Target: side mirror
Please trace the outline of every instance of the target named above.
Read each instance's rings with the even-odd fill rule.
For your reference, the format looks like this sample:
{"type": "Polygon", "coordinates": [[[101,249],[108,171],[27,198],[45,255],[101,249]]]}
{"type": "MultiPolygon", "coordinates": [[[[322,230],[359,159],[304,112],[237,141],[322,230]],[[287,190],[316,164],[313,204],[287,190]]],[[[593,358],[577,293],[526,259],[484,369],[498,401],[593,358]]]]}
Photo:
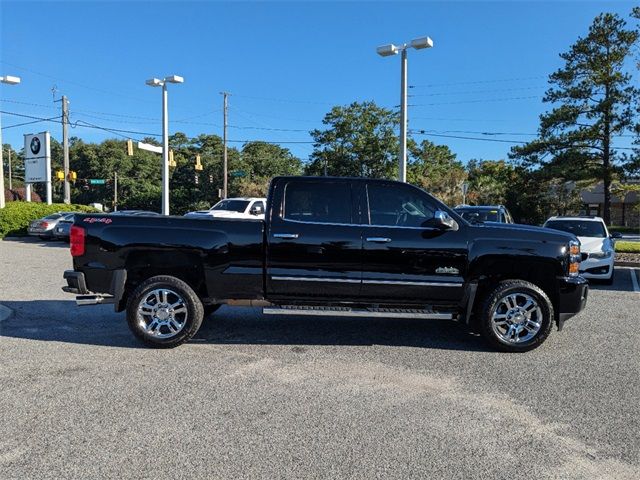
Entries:
{"type": "Polygon", "coordinates": [[[441,210],[436,210],[433,218],[425,222],[426,223],[422,226],[436,228],[442,230],[458,230],[458,225],[456,221],[446,212],[441,210]]]}
{"type": "Polygon", "coordinates": [[[262,208],[263,207],[255,205],[257,206],[253,206],[250,210],[250,214],[255,215],[260,215],[264,213],[262,208]]]}
{"type": "Polygon", "coordinates": [[[622,238],[622,233],[620,232],[610,232],[610,237],[613,239],[618,239],[622,238]]]}

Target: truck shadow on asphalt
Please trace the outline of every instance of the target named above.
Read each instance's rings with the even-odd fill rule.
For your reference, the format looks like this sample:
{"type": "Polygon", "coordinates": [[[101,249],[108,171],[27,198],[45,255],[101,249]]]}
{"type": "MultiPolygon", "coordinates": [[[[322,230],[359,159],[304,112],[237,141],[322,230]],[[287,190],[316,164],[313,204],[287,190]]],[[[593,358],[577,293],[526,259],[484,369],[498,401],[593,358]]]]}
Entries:
{"type": "MultiPolygon", "coordinates": [[[[289,345],[293,347],[316,346],[359,346],[380,345],[449,350],[474,351],[490,351],[480,336],[469,333],[464,326],[451,321],[400,319],[326,317],[264,316],[259,309],[222,307],[219,311],[205,319],[198,333],[189,343],[196,345],[289,345]]],[[[124,313],[114,313],[111,305],[78,308],[73,301],[51,300],[2,302],[14,311],[14,315],[0,323],[0,337],[15,338],[47,342],[55,342],[125,348],[147,348],[136,340],[128,329],[124,313]]]]}

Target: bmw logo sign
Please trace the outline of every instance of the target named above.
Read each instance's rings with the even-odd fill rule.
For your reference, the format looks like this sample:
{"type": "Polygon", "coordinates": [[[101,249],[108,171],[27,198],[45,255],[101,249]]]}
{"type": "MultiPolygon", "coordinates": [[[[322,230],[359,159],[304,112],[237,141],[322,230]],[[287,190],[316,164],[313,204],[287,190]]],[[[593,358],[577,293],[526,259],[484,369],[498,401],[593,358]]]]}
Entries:
{"type": "Polygon", "coordinates": [[[38,137],[33,137],[30,144],[30,148],[33,154],[36,155],[38,154],[41,148],[41,143],[38,137]]]}

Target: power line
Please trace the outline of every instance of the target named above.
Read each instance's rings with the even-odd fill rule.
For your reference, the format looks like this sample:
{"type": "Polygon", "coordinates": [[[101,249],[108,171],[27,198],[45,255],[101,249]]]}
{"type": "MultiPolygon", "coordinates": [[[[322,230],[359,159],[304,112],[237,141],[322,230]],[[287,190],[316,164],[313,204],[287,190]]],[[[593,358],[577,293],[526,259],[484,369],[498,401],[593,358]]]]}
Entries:
{"type": "Polygon", "coordinates": [[[547,78],[547,76],[541,75],[542,76],[537,76],[514,78],[508,78],[488,80],[482,80],[459,82],[451,82],[436,84],[412,85],[408,88],[426,88],[443,87],[463,85],[487,84],[496,83],[505,83],[517,81],[537,80],[540,79],[547,78]]]}
{"type": "Polygon", "coordinates": [[[48,121],[53,121],[58,120],[62,117],[61,116],[58,116],[54,117],[40,119],[37,119],[26,122],[4,126],[3,125],[2,130],[28,125],[48,121]]]}
{"type": "Polygon", "coordinates": [[[67,80],[24,67],[2,60],[0,60],[0,63],[27,72],[63,83],[76,86],[101,93],[120,97],[145,103],[153,103],[149,100],[144,100],[140,98],[122,94],[117,92],[102,89],[86,85],[73,81],[67,80]]]}
{"type": "Polygon", "coordinates": [[[467,100],[459,101],[445,102],[422,104],[410,104],[411,108],[412,107],[437,106],[442,105],[465,104],[470,103],[486,103],[508,101],[518,100],[533,99],[540,99],[542,96],[523,96],[519,97],[510,97],[491,99],[487,99],[467,100]]]}
{"type": "Polygon", "coordinates": [[[470,91],[447,92],[443,92],[420,94],[410,94],[409,97],[420,97],[441,96],[460,95],[473,94],[496,93],[538,89],[546,87],[534,86],[529,87],[524,87],[505,89],[478,90],[470,91]]]}
{"type": "MultiPolygon", "coordinates": [[[[415,131],[413,130],[409,133],[415,134],[419,134],[427,136],[439,137],[448,138],[469,140],[494,142],[516,144],[525,144],[529,142],[517,140],[511,140],[491,138],[472,137],[455,135],[451,135],[432,133],[423,130],[419,130],[415,131]]],[[[613,150],[635,150],[634,148],[630,147],[612,147],[613,150]]],[[[584,145],[580,146],[576,146],[576,148],[581,148],[588,147],[588,145],[584,145]]]]}
{"type": "Polygon", "coordinates": [[[268,97],[250,96],[244,95],[234,94],[234,97],[250,99],[255,100],[267,101],[287,103],[317,104],[318,105],[336,105],[332,102],[328,102],[305,100],[288,99],[268,97]]]}

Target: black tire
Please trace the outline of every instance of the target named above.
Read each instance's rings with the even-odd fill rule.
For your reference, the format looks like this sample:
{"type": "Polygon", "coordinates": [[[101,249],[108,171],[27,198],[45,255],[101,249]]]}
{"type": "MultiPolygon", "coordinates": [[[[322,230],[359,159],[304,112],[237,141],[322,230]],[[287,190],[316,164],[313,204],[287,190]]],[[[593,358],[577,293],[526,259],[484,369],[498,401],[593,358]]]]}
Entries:
{"type": "MultiPolygon", "coordinates": [[[[196,334],[202,323],[204,313],[203,306],[198,296],[188,284],[177,278],[170,276],[156,276],[148,279],[139,285],[128,299],[127,306],[127,321],[130,329],[137,338],[150,347],[159,348],[173,348],[187,341],[196,334]],[[170,317],[160,321],[154,314],[139,314],[139,308],[155,291],[166,291],[165,298],[167,307],[161,309],[163,315],[170,315],[170,317]],[[155,322],[171,322],[173,318],[177,321],[170,326],[163,323],[155,329],[156,334],[150,333],[143,325],[149,320],[148,326],[155,322]],[[168,313],[169,302],[178,299],[182,302],[175,310],[185,310],[174,315],[168,313]],[[182,327],[174,335],[171,330],[176,324],[182,327]]],[[[162,306],[165,304],[156,303],[155,306],[162,306]]]]}
{"type": "Polygon", "coordinates": [[[483,336],[488,343],[497,350],[508,352],[524,352],[532,350],[541,345],[549,335],[553,326],[554,314],[553,305],[544,291],[532,283],[522,280],[515,279],[500,282],[494,288],[490,290],[483,304],[480,314],[480,329],[483,336]],[[519,315],[524,312],[519,310],[526,304],[528,298],[534,301],[536,308],[530,313],[531,317],[536,317],[532,321],[526,320],[530,317],[519,315]],[[518,311],[512,314],[512,309],[502,313],[507,308],[507,298],[515,299],[516,305],[513,309],[518,311]],[[504,316],[505,320],[495,320],[496,323],[506,323],[511,326],[503,325],[494,327],[494,315],[504,316]],[[508,315],[513,315],[515,320],[507,320],[508,315]],[[504,327],[508,332],[498,333],[504,327]],[[539,328],[535,331],[535,324],[540,324],[539,328]],[[505,335],[513,340],[505,340],[505,335]],[[529,331],[530,324],[534,326],[530,328],[535,332],[529,331]]]}
{"type": "Polygon", "coordinates": [[[209,304],[207,305],[203,305],[204,313],[204,318],[207,318],[221,307],[221,304],[209,304]]]}

